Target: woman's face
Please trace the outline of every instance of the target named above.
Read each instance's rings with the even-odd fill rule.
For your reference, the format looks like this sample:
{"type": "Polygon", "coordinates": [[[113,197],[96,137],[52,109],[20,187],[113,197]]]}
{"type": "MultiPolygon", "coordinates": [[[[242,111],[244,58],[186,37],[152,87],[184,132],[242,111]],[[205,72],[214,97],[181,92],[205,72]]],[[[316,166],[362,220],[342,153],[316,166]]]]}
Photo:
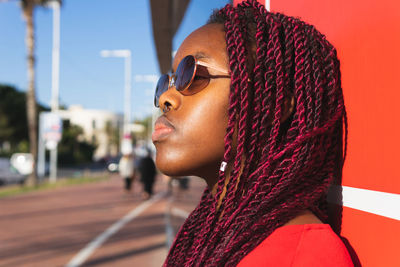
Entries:
{"type": "MultiPolygon", "coordinates": [[[[184,96],[173,87],[161,95],[159,103],[162,110],[165,105],[171,107],[156,123],[155,129],[158,134],[153,134],[153,141],[157,149],[156,158],[156,165],[163,173],[172,176],[194,175],[209,179],[216,179],[218,175],[218,169],[224,153],[224,138],[228,121],[228,114],[230,78],[211,79],[207,87],[194,95],[184,96]]],[[[174,73],[182,58],[191,54],[201,61],[220,68],[229,72],[229,67],[223,25],[215,24],[210,24],[197,29],[186,38],[178,50],[173,62],[173,69],[174,73]]],[[[221,73],[211,68],[207,68],[211,75],[221,75],[221,73]]]]}

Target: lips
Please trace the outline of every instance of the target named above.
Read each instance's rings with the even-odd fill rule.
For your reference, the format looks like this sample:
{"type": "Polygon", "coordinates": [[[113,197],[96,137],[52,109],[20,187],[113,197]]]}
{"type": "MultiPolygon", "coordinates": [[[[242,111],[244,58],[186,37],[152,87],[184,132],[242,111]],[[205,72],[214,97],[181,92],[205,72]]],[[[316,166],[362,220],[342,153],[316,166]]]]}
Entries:
{"type": "Polygon", "coordinates": [[[152,134],[152,139],[153,143],[160,141],[164,139],[169,135],[175,130],[174,126],[171,124],[165,116],[161,116],[155,121],[154,131],[152,134]]]}

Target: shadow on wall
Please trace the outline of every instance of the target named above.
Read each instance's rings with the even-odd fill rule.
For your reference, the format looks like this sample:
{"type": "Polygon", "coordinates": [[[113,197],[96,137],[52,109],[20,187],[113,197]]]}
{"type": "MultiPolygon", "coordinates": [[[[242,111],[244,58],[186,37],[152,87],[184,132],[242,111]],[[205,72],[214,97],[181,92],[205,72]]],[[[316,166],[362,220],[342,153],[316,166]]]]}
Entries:
{"type": "Polygon", "coordinates": [[[341,236],[342,221],[343,207],[343,200],[342,177],[342,165],[340,160],[337,160],[338,164],[335,169],[337,170],[334,180],[331,187],[329,188],[328,195],[328,222],[332,228],[335,233],[339,236],[346,247],[349,253],[353,263],[355,267],[360,267],[362,266],[358,256],[355,250],[352,246],[349,241],[346,237],[341,236]]]}

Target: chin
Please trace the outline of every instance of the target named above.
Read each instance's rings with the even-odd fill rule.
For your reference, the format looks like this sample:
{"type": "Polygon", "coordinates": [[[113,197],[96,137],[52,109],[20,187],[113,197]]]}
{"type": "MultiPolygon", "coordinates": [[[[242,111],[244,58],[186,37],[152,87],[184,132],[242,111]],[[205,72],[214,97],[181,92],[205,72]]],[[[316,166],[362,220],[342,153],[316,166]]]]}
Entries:
{"type": "Polygon", "coordinates": [[[170,163],[166,162],[161,159],[158,159],[156,156],[156,161],[155,163],[158,169],[164,174],[168,176],[178,177],[181,176],[189,176],[194,174],[190,172],[190,170],[184,168],[184,166],[172,163],[170,163]]]}
{"type": "Polygon", "coordinates": [[[172,153],[162,153],[161,151],[157,150],[156,156],[155,163],[158,169],[164,174],[168,176],[187,176],[192,175],[187,165],[183,160],[172,153]]]}
{"type": "Polygon", "coordinates": [[[216,164],[214,161],[210,162],[206,159],[191,157],[189,155],[185,155],[181,153],[174,153],[171,151],[167,151],[170,153],[162,153],[162,151],[157,150],[155,163],[158,169],[164,174],[168,176],[178,177],[181,176],[196,176],[204,178],[208,176],[213,176],[218,175],[218,171],[219,167],[218,162],[216,164]]]}

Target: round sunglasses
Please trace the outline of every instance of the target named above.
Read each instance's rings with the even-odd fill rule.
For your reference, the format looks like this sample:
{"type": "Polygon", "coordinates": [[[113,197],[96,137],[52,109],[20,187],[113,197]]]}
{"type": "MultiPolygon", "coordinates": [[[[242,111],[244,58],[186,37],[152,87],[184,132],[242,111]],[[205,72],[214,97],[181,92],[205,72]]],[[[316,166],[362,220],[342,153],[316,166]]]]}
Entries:
{"type": "Polygon", "coordinates": [[[184,57],[179,64],[175,73],[170,75],[166,74],[162,75],[158,81],[155,92],[154,101],[155,107],[159,107],[159,100],[161,95],[165,92],[171,87],[175,86],[176,90],[182,94],[186,96],[195,94],[199,92],[206,87],[210,83],[210,79],[221,78],[230,78],[230,75],[213,75],[209,74],[207,68],[210,68],[225,74],[229,74],[229,72],[218,67],[212,66],[205,62],[200,61],[192,55],[187,55],[189,56],[184,57]]]}

